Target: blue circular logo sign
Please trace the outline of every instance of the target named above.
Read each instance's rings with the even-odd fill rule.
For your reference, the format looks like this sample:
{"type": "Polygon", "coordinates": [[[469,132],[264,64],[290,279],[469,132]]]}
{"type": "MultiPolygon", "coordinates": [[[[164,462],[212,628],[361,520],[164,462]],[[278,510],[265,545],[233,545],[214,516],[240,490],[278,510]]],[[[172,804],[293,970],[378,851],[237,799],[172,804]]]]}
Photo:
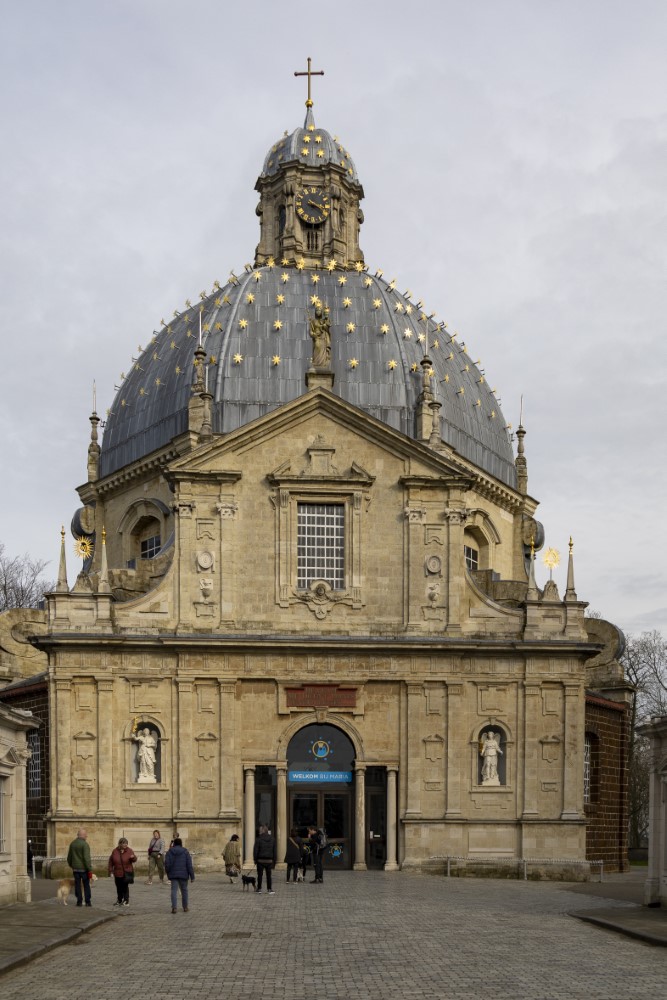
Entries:
{"type": "Polygon", "coordinates": [[[316,741],[312,745],[312,754],[318,759],[324,759],[329,756],[331,749],[329,743],[321,739],[316,741]]]}

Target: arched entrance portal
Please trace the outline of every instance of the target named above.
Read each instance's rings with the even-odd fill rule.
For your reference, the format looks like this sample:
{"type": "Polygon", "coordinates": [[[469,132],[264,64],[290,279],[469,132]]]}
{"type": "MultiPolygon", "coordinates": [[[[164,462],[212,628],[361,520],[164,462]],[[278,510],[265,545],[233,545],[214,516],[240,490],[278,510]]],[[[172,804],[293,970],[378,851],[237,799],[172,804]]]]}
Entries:
{"type": "Polygon", "coordinates": [[[355,750],[351,740],[341,729],[327,724],[313,724],[305,727],[293,736],[289,743],[287,752],[288,825],[297,829],[298,834],[305,839],[309,826],[326,830],[328,844],[324,857],[324,866],[331,868],[352,868],[353,859],[355,750]]]}

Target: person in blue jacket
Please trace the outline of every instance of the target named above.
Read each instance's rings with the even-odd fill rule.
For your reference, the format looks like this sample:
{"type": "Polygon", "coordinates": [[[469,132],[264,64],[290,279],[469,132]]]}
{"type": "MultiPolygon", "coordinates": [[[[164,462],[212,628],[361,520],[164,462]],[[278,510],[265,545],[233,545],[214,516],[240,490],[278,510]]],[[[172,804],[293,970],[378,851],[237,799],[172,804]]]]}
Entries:
{"type": "Polygon", "coordinates": [[[195,878],[191,854],[183,847],[181,837],[176,837],[167,853],[164,861],[166,874],[171,883],[171,913],[177,913],[178,891],[180,887],[183,912],[188,912],[188,881],[193,882],[195,878]]]}

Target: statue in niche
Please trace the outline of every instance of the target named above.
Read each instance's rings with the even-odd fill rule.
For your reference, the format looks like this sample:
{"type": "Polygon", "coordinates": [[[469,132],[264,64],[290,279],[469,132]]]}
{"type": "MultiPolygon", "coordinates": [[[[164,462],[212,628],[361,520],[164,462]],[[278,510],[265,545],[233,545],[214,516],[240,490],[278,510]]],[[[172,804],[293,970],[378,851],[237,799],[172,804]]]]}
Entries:
{"type": "Polygon", "coordinates": [[[312,366],[317,367],[330,367],[331,351],[330,321],[328,316],[324,314],[322,304],[318,302],[315,308],[315,315],[309,319],[310,333],[313,344],[312,366]]]}
{"type": "Polygon", "coordinates": [[[139,744],[137,751],[137,759],[139,771],[137,779],[137,783],[156,783],[157,781],[155,770],[156,768],[156,761],[157,741],[153,732],[146,727],[142,730],[132,734],[132,739],[139,744]]]}
{"type": "Polygon", "coordinates": [[[479,747],[479,752],[483,760],[481,772],[482,780],[482,785],[500,785],[500,781],[498,773],[498,755],[503,753],[500,747],[500,733],[490,731],[481,735],[479,747]]]}

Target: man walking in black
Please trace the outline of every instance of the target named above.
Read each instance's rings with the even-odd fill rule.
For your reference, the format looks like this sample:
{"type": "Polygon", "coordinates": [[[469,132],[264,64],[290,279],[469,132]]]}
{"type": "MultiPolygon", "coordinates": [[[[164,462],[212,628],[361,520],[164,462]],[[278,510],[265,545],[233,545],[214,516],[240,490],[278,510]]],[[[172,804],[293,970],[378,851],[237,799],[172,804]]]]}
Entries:
{"type": "Polygon", "coordinates": [[[257,892],[261,894],[264,873],[266,873],[267,892],[271,895],[275,894],[272,888],[272,870],[275,866],[277,859],[277,850],[275,838],[270,834],[266,825],[260,825],[259,834],[254,845],[253,856],[257,869],[257,892]]]}
{"type": "Polygon", "coordinates": [[[314,878],[310,884],[319,883],[323,883],[322,837],[320,831],[314,827],[309,827],[308,832],[309,836],[308,843],[313,861],[314,871],[314,878]]]}

